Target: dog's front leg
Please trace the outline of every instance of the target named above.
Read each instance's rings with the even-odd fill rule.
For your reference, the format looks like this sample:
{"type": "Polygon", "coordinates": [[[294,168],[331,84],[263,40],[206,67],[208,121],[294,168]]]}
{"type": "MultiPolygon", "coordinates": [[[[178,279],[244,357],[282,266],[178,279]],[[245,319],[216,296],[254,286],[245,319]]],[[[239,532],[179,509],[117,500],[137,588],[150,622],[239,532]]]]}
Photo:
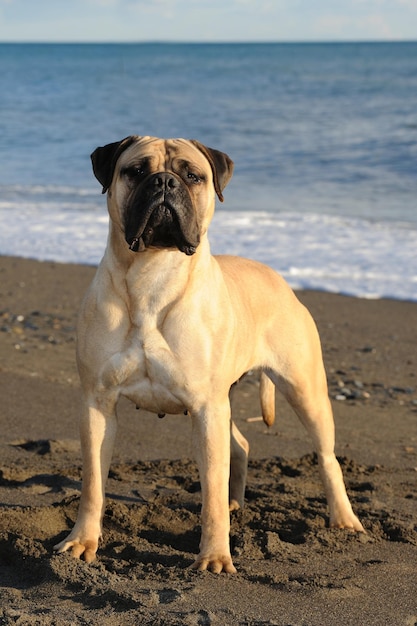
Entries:
{"type": "Polygon", "coordinates": [[[202,505],[201,520],[202,532],[200,544],[200,552],[192,568],[202,571],[207,569],[215,573],[225,572],[232,573],[236,571],[233,565],[230,552],[229,537],[230,526],[229,505],[230,442],[230,406],[228,398],[222,404],[206,407],[192,415],[194,444],[199,470],[202,495],[202,505]]]}
{"type": "Polygon", "coordinates": [[[80,503],[76,524],[68,537],[54,547],[55,551],[62,552],[70,550],[72,555],[78,559],[82,554],[86,562],[92,562],[95,558],[101,533],[105,502],[105,486],[110,465],[117,425],[115,410],[115,402],[108,399],[106,403],[87,402],[80,421],[80,432],[83,463],[83,479],[80,503]]]}

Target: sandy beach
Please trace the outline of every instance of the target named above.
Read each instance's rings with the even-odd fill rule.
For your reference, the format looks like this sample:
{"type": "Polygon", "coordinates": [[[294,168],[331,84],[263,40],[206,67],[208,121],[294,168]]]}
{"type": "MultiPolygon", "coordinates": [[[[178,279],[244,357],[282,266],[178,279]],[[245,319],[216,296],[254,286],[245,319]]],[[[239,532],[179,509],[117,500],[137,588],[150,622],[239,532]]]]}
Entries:
{"type": "Polygon", "coordinates": [[[290,407],[278,396],[276,423],[269,431],[261,421],[249,419],[259,415],[257,373],[250,374],[235,389],[232,401],[234,418],[251,446],[245,509],[232,514],[231,543],[237,575],[201,573],[190,570],[199,542],[200,487],[190,442],[190,422],[186,416],[168,416],[161,420],[123,401],[119,406],[119,432],[107,490],[103,540],[96,561],[90,566],[65,554],[55,555],[51,547],[65,536],[75,520],[81,483],[81,466],[78,426],[79,385],[75,362],[75,330],[78,305],[95,271],[92,267],[0,257],[0,452],[0,625],[53,626],[87,624],[104,626],[173,625],[381,626],[417,625],[417,303],[388,300],[364,300],[317,292],[297,293],[311,311],[320,331],[336,425],[337,449],[352,503],[368,534],[329,530],[326,504],[310,442],[290,407]]]}

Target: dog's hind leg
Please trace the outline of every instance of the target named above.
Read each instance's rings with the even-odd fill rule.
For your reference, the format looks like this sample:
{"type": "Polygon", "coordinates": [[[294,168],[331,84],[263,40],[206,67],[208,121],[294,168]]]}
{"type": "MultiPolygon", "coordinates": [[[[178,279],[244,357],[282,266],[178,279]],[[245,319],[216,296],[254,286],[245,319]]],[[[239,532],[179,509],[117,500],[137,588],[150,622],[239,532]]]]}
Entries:
{"type": "MultiPolygon", "coordinates": [[[[334,421],[323,370],[320,383],[308,381],[295,385],[288,385],[284,393],[311,437],[318,457],[319,471],[324,487],[329,507],[330,519],[330,527],[345,528],[364,532],[363,526],[354,513],[347,495],[341,469],[334,452],[335,440],[334,421]]],[[[312,376],[317,379],[317,369],[312,376]]]]}
{"type": "Polygon", "coordinates": [[[247,474],[249,446],[248,442],[238,429],[233,420],[231,423],[231,464],[230,473],[229,496],[229,510],[232,511],[244,507],[244,498],[247,474]]]}
{"type": "Polygon", "coordinates": [[[316,394],[293,388],[287,397],[302,422],[311,436],[318,459],[319,471],[324,487],[329,507],[330,519],[330,526],[336,528],[345,528],[364,532],[363,526],[353,511],[347,494],[341,469],[334,452],[335,439],[333,415],[327,392],[320,393],[320,397],[316,394]]]}
{"type": "Polygon", "coordinates": [[[314,324],[308,315],[299,318],[298,333],[292,350],[288,352],[281,375],[270,371],[268,373],[292,406],[311,437],[318,457],[319,470],[325,490],[329,507],[331,527],[346,528],[364,532],[362,525],[354,513],[347,495],[341,469],[334,452],[335,442],[335,432],[333,415],[328,393],[326,376],[323,363],[319,338],[314,324]]]}

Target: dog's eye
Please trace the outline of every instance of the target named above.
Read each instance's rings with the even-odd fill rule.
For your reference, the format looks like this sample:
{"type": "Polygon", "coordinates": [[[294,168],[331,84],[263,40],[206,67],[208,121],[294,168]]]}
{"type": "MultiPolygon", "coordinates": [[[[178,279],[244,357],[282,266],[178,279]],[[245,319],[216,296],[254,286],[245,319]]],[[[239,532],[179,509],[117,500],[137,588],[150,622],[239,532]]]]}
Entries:
{"type": "Polygon", "coordinates": [[[192,172],[188,172],[187,177],[192,182],[196,184],[202,182],[202,178],[196,174],[192,172]]]}
{"type": "Polygon", "coordinates": [[[144,167],[140,166],[134,166],[124,169],[124,173],[128,178],[133,179],[141,178],[146,175],[146,171],[144,167]]]}

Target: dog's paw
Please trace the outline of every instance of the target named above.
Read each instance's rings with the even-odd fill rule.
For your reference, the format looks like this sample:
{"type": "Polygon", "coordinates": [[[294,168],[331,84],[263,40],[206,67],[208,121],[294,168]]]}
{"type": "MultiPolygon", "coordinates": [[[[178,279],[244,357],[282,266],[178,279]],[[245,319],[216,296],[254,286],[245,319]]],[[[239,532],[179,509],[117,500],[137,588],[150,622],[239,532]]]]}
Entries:
{"type": "Polygon", "coordinates": [[[231,499],[229,503],[229,512],[236,511],[240,509],[241,509],[241,505],[239,503],[236,499],[231,499]]]}
{"type": "Polygon", "coordinates": [[[205,571],[207,570],[217,574],[223,572],[230,574],[236,573],[236,570],[231,559],[230,555],[225,556],[221,555],[205,556],[199,555],[196,560],[192,566],[192,569],[199,571],[205,571]]]}
{"type": "Polygon", "coordinates": [[[69,537],[53,547],[54,551],[58,553],[69,551],[74,558],[79,558],[82,556],[87,563],[92,563],[95,559],[98,546],[98,542],[90,540],[81,541],[76,539],[72,540],[69,537]]]}
{"type": "Polygon", "coordinates": [[[364,533],[367,534],[363,526],[357,516],[352,512],[351,514],[342,516],[340,515],[331,517],[330,522],[330,528],[341,529],[345,529],[364,533]]]}

